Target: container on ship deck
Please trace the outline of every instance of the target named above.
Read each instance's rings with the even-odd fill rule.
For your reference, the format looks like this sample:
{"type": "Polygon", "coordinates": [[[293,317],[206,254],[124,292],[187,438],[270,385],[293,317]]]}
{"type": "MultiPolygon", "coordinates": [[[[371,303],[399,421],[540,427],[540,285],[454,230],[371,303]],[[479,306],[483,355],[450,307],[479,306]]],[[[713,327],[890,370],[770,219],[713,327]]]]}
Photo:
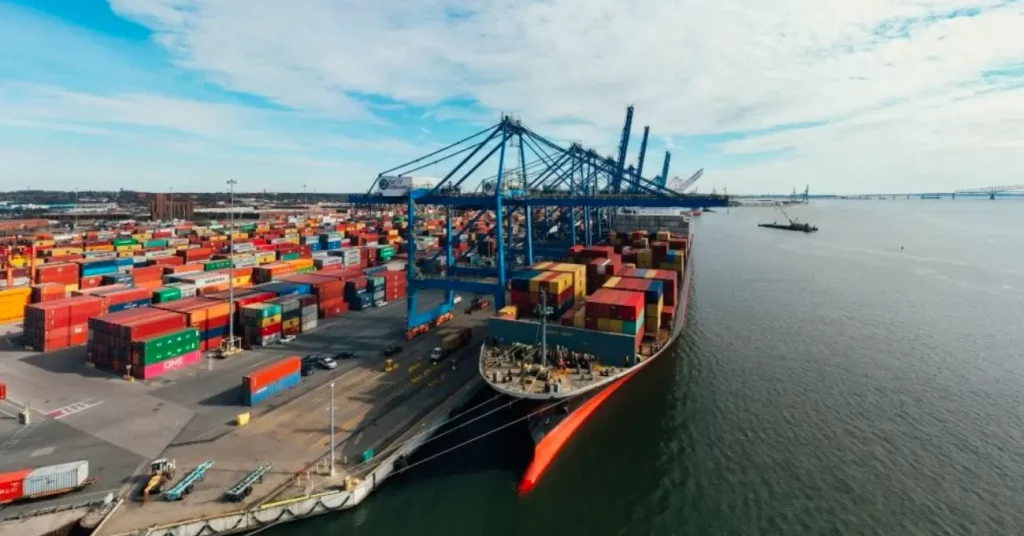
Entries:
{"type": "MultiPolygon", "coordinates": [[[[571,351],[584,352],[596,355],[600,363],[610,366],[630,366],[636,363],[636,357],[644,331],[634,335],[590,330],[556,324],[548,324],[546,337],[549,345],[565,347],[571,351]]],[[[488,336],[494,338],[504,345],[516,342],[531,345],[537,344],[538,325],[535,321],[514,320],[497,317],[491,317],[488,321],[488,336]]]]}

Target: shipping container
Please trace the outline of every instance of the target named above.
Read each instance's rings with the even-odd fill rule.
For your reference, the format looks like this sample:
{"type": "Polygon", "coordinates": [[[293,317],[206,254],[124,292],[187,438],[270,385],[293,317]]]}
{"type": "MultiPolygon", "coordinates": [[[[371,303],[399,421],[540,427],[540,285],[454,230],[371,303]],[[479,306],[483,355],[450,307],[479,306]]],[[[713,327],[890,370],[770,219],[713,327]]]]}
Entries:
{"type": "Polygon", "coordinates": [[[243,377],[243,391],[247,393],[254,393],[287,376],[301,371],[301,358],[298,356],[288,356],[278,361],[260,368],[250,373],[243,377]]]}
{"type": "MultiPolygon", "coordinates": [[[[633,364],[639,347],[639,337],[624,334],[589,330],[555,324],[549,324],[547,328],[547,341],[550,346],[561,346],[573,351],[590,353],[596,356],[602,364],[613,366],[629,366],[633,364]]],[[[535,322],[492,317],[488,321],[488,336],[496,339],[502,344],[510,344],[516,342],[532,345],[536,345],[539,325],[535,322]]]]}
{"type": "Polygon", "coordinates": [[[195,350],[178,356],[163,360],[153,364],[140,367],[141,374],[137,375],[140,379],[147,380],[152,379],[173,371],[189,367],[201,362],[202,354],[201,350],[195,350]]]}
{"type": "Polygon", "coordinates": [[[77,461],[68,463],[53,465],[32,470],[24,479],[22,486],[24,497],[30,497],[58,493],[80,487],[86,484],[89,477],[89,461],[77,461]]]}
{"type": "Polygon", "coordinates": [[[257,390],[253,391],[243,389],[243,404],[250,406],[256,405],[290,388],[297,386],[301,381],[301,376],[300,372],[293,372],[268,384],[257,390]]]}

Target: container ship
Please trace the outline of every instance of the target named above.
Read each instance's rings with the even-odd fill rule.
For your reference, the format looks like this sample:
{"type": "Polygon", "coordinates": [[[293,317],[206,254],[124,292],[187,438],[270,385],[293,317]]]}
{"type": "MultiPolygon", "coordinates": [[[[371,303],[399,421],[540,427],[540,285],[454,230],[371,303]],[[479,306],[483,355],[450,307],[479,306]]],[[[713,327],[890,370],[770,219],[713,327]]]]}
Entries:
{"type": "Polygon", "coordinates": [[[533,458],[518,487],[521,495],[530,491],[575,433],[625,382],[667,351],[680,334],[685,322],[691,275],[689,253],[692,240],[689,213],[654,215],[616,213],[604,246],[574,246],[568,251],[569,263],[542,262],[511,278],[511,303],[489,320],[489,334],[480,352],[480,372],[487,384],[498,392],[526,403],[528,425],[534,444],[533,458]]]}

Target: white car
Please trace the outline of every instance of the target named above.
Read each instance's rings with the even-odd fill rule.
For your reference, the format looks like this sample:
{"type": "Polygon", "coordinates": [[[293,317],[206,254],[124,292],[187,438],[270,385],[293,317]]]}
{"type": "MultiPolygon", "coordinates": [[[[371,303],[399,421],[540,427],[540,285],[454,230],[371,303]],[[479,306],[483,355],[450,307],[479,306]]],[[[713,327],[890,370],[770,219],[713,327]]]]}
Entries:
{"type": "Polygon", "coordinates": [[[455,296],[453,302],[454,304],[458,304],[462,302],[462,297],[460,296],[455,296]]]}
{"type": "Polygon", "coordinates": [[[317,361],[319,365],[328,370],[332,370],[337,367],[337,363],[332,357],[324,355],[317,358],[317,361]]]}

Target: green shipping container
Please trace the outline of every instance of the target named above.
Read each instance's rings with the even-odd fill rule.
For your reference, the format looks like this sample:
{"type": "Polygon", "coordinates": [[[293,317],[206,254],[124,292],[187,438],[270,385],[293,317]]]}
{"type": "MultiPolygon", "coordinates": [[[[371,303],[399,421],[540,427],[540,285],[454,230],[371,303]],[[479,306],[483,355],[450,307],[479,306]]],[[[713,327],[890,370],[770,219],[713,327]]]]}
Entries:
{"type": "Polygon", "coordinates": [[[316,267],[305,267],[297,270],[297,273],[303,274],[308,273],[312,273],[316,271],[316,267]]]}
{"type": "Polygon", "coordinates": [[[219,259],[217,260],[209,261],[204,263],[204,271],[211,271],[230,268],[231,267],[231,263],[230,259],[219,259]]]}
{"type": "Polygon", "coordinates": [[[155,239],[153,240],[149,240],[143,243],[145,248],[160,248],[167,247],[167,239],[155,239]]]}
{"type": "Polygon", "coordinates": [[[199,349],[200,345],[199,331],[194,328],[188,328],[184,330],[147,340],[133,343],[133,353],[138,355],[140,363],[144,366],[155,364],[199,349]]]}
{"type": "Polygon", "coordinates": [[[120,238],[112,240],[112,245],[116,247],[121,246],[133,245],[137,243],[135,239],[131,238],[120,238]]]}
{"type": "Polygon", "coordinates": [[[181,299],[182,296],[180,288],[174,287],[162,287],[153,291],[153,299],[154,303],[164,303],[181,299]]]}
{"type": "Polygon", "coordinates": [[[296,260],[300,258],[300,253],[296,252],[292,253],[282,254],[280,260],[296,260]]]}

